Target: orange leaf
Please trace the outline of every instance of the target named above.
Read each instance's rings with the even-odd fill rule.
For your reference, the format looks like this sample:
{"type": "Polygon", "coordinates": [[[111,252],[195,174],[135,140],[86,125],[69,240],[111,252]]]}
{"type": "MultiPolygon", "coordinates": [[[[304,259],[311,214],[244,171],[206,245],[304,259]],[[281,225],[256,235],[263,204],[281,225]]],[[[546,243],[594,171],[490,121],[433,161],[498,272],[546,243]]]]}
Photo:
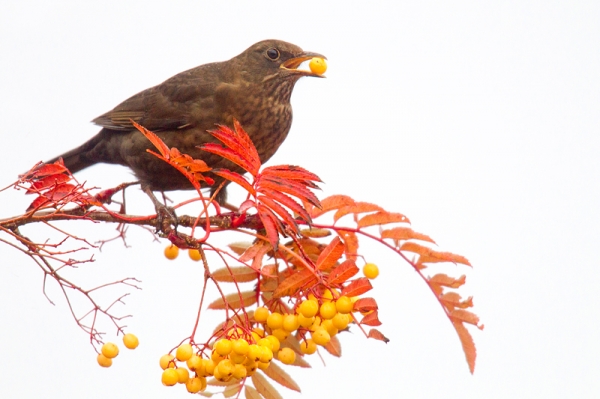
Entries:
{"type": "Polygon", "coordinates": [[[198,147],[203,150],[220,156],[228,160],[237,165],[246,171],[251,172],[255,167],[247,160],[241,157],[240,158],[240,154],[229,148],[227,148],[215,143],[206,143],[198,147]]]}
{"type": "Polygon", "coordinates": [[[449,316],[455,321],[464,322],[474,325],[483,330],[483,327],[478,324],[480,320],[478,316],[471,312],[463,309],[456,309],[451,312],[449,316]]]}
{"type": "Polygon", "coordinates": [[[375,310],[363,317],[360,323],[362,325],[374,326],[378,326],[382,324],[380,320],[378,318],[378,312],[379,311],[375,310]]]}
{"type": "Polygon", "coordinates": [[[285,179],[296,180],[304,181],[306,185],[315,188],[316,186],[309,182],[315,181],[318,182],[322,182],[320,178],[315,174],[299,166],[289,165],[280,165],[278,166],[273,166],[264,168],[261,172],[262,175],[266,175],[275,176],[285,179]]]}
{"type": "Polygon", "coordinates": [[[342,217],[348,214],[356,214],[368,212],[379,211],[384,211],[380,206],[374,204],[363,202],[356,202],[355,204],[341,208],[334,214],[334,221],[338,220],[342,217]]]}
{"type": "Polygon", "coordinates": [[[249,282],[258,279],[258,273],[254,270],[248,267],[243,266],[241,267],[221,268],[211,273],[212,278],[220,282],[249,282]]]}
{"type": "Polygon", "coordinates": [[[380,211],[372,214],[367,215],[358,220],[357,225],[360,228],[376,225],[380,225],[384,224],[401,222],[406,223],[410,223],[407,217],[399,213],[389,213],[384,211],[380,211]]]}
{"type": "Polygon", "coordinates": [[[332,210],[336,210],[340,208],[349,206],[354,204],[355,202],[351,197],[343,195],[336,195],[325,198],[321,202],[321,209],[313,209],[311,213],[311,217],[315,218],[319,216],[332,210]]]}
{"type": "Polygon", "coordinates": [[[386,337],[379,331],[378,330],[373,328],[369,331],[368,336],[370,338],[382,341],[386,343],[387,344],[390,340],[386,337]]]}
{"type": "Polygon", "coordinates": [[[237,292],[226,295],[225,298],[220,298],[212,302],[208,307],[208,309],[225,309],[228,307],[232,309],[237,309],[250,306],[257,302],[257,295],[255,291],[251,291],[241,293],[237,292]]]}
{"type": "Polygon", "coordinates": [[[428,279],[429,284],[433,284],[441,286],[444,286],[452,288],[458,288],[462,286],[466,281],[466,277],[464,274],[457,279],[442,273],[433,276],[428,279]]]}
{"type": "Polygon", "coordinates": [[[293,199],[287,195],[275,190],[268,190],[262,189],[261,192],[268,197],[278,202],[292,210],[294,212],[300,215],[303,219],[309,223],[311,222],[310,216],[304,207],[298,203],[293,199]]]}
{"type": "Polygon", "coordinates": [[[329,353],[336,357],[341,357],[342,353],[341,346],[341,344],[337,336],[332,336],[329,342],[324,347],[329,353]]]}
{"type": "Polygon", "coordinates": [[[359,272],[359,269],[356,265],[354,261],[350,260],[346,260],[332,270],[328,277],[329,284],[341,284],[345,282],[351,278],[359,272]]]}
{"type": "Polygon", "coordinates": [[[361,277],[353,281],[347,286],[342,289],[341,295],[345,295],[349,297],[358,296],[372,289],[372,286],[369,280],[365,277],[361,277]]]}
{"type": "Polygon", "coordinates": [[[275,362],[271,361],[269,367],[264,370],[263,369],[263,373],[270,378],[281,385],[289,389],[299,392],[302,392],[299,386],[282,368],[278,366],[275,362]]]}
{"type": "Polygon", "coordinates": [[[344,245],[341,241],[339,237],[336,236],[327,246],[321,253],[318,258],[316,262],[316,266],[318,270],[326,270],[334,266],[339,259],[344,253],[344,245]]]}
{"type": "Polygon", "coordinates": [[[429,236],[416,232],[409,228],[405,227],[397,227],[391,229],[383,230],[381,233],[381,237],[384,239],[388,238],[392,239],[396,241],[401,241],[411,239],[416,239],[433,243],[435,243],[429,236]]]}
{"type": "Polygon", "coordinates": [[[458,263],[466,265],[471,266],[467,259],[459,255],[454,254],[447,252],[439,252],[427,247],[418,244],[413,242],[405,242],[399,249],[403,251],[407,251],[416,253],[420,255],[419,262],[420,263],[451,262],[458,263]]]}
{"type": "Polygon", "coordinates": [[[369,298],[361,298],[357,300],[354,304],[353,309],[353,311],[366,312],[370,311],[374,311],[378,309],[378,306],[374,298],[367,297],[369,298]]]}
{"type": "Polygon", "coordinates": [[[297,224],[293,217],[280,205],[268,197],[263,195],[257,197],[258,201],[275,213],[280,216],[287,226],[291,231],[297,232],[298,228],[297,224]]]}
{"type": "Polygon", "coordinates": [[[256,192],[254,188],[243,176],[237,173],[229,171],[228,169],[213,169],[213,173],[219,176],[238,184],[252,195],[256,195],[256,192]]]}
{"type": "Polygon", "coordinates": [[[251,140],[237,120],[234,120],[234,131],[225,125],[219,125],[218,128],[208,132],[220,141],[248,165],[251,166],[247,170],[255,177],[261,166],[261,162],[255,147],[251,140]]]}
{"type": "Polygon", "coordinates": [[[476,348],[472,337],[466,328],[462,323],[457,321],[453,321],[453,325],[458,334],[461,344],[463,348],[470,372],[473,374],[475,366],[477,353],[476,352],[476,348]]]}
{"type": "Polygon", "coordinates": [[[255,185],[257,187],[257,191],[262,192],[266,189],[277,191],[291,195],[307,201],[317,207],[321,206],[319,201],[315,194],[306,187],[307,186],[297,181],[284,179],[274,176],[264,176],[262,175],[257,178],[255,185]]]}
{"type": "Polygon", "coordinates": [[[300,230],[300,234],[305,237],[316,238],[321,238],[326,237],[332,235],[331,230],[327,229],[309,228],[308,229],[304,229],[300,230]]]}
{"type": "Polygon", "coordinates": [[[170,150],[168,146],[154,133],[132,120],[132,124],[149,140],[151,141],[154,146],[158,149],[163,158],[170,159],[170,150]]]}
{"type": "Polygon", "coordinates": [[[462,300],[461,296],[455,292],[448,292],[441,295],[440,299],[446,307],[450,309],[459,308],[465,309],[473,306],[473,299],[474,298],[470,297],[465,300],[462,300]]]}
{"type": "Polygon", "coordinates": [[[263,375],[257,372],[257,373],[253,374],[251,378],[254,385],[259,393],[266,399],[283,399],[281,395],[277,391],[263,376],[263,375]]]}
{"type": "Polygon", "coordinates": [[[245,385],[245,395],[246,399],[264,399],[259,393],[257,390],[252,387],[248,385],[245,385]]]}
{"type": "Polygon", "coordinates": [[[359,244],[358,239],[355,233],[350,231],[338,231],[338,233],[343,240],[345,245],[346,258],[352,260],[356,260],[357,257],[359,244]]]}
{"type": "Polygon", "coordinates": [[[303,269],[296,272],[287,278],[282,281],[274,292],[273,295],[274,298],[279,298],[287,296],[292,296],[300,290],[310,286],[317,282],[318,280],[313,271],[307,269],[303,269]]]}

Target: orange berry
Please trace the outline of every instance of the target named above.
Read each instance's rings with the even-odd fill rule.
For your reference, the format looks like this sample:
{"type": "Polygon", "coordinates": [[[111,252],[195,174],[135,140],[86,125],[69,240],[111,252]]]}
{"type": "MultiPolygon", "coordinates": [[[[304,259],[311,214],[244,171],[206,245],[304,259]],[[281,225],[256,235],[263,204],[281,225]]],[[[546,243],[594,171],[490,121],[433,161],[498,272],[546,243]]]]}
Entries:
{"type": "Polygon", "coordinates": [[[378,266],[372,263],[367,263],[363,268],[363,273],[367,278],[371,279],[375,279],[379,274],[379,271],[378,266]]]}
{"type": "Polygon", "coordinates": [[[312,299],[308,299],[304,301],[303,301],[298,308],[298,313],[302,314],[304,317],[309,318],[314,316],[318,313],[319,307],[318,303],[316,300],[312,299]]]}
{"type": "Polygon", "coordinates": [[[161,357],[159,362],[161,369],[166,370],[164,369],[170,368],[174,368],[175,366],[173,360],[174,360],[174,356],[169,354],[166,354],[161,357]]]}
{"type": "Polygon", "coordinates": [[[317,348],[317,346],[313,339],[308,339],[300,342],[300,346],[302,353],[307,354],[312,354],[316,352],[317,348]]]}
{"type": "Polygon", "coordinates": [[[283,324],[283,317],[280,313],[276,312],[270,314],[267,319],[267,324],[270,328],[274,330],[275,329],[281,328],[283,324]]]}
{"type": "Polygon", "coordinates": [[[346,314],[351,312],[353,308],[353,304],[351,300],[351,299],[344,295],[338,298],[335,303],[337,312],[340,313],[346,314]]]}
{"type": "Polygon", "coordinates": [[[304,316],[304,315],[300,313],[298,316],[298,319],[299,325],[305,328],[307,328],[311,326],[313,324],[314,320],[314,316],[308,318],[304,316]]]}
{"type": "Polygon", "coordinates": [[[348,325],[350,321],[350,317],[348,314],[338,313],[333,317],[335,318],[331,319],[333,326],[339,330],[344,330],[348,325]]]}
{"type": "Polygon", "coordinates": [[[334,317],[337,312],[336,306],[334,302],[325,302],[321,305],[319,313],[322,319],[330,319],[334,317]]]}
{"type": "Polygon", "coordinates": [[[280,348],[280,341],[276,336],[272,335],[269,335],[265,338],[271,342],[271,349],[273,353],[276,353],[280,348]]]}
{"type": "Polygon", "coordinates": [[[233,377],[237,379],[242,379],[246,377],[247,375],[247,371],[246,367],[241,364],[235,364],[232,374],[233,377]]]}
{"type": "Polygon", "coordinates": [[[202,358],[197,355],[192,355],[192,357],[191,358],[187,360],[186,364],[189,369],[189,370],[194,371],[201,368],[202,364],[202,358]]]}
{"type": "Polygon", "coordinates": [[[201,255],[198,249],[189,249],[188,252],[189,257],[194,261],[200,261],[201,259],[201,255]]]}
{"type": "Polygon", "coordinates": [[[216,342],[213,347],[216,352],[220,355],[225,356],[229,355],[231,352],[233,347],[233,343],[228,339],[221,339],[217,341],[216,342]]]}
{"type": "Polygon", "coordinates": [[[238,340],[233,341],[232,351],[237,354],[245,356],[248,352],[249,348],[249,344],[247,340],[242,338],[236,339],[238,340]]]}
{"type": "Polygon", "coordinates": [[[281,328],[277,329],[272,331],[272,335],[277,338],[281,343],[283,341],[288,337],[289,333],[289,332],[281,328]]]}
{"type": "Polygon", "coordinates": [[[270,313],[268,309],[265,307],[258,307],[254,312],[254,318],[257,322],[261,323],[265,323],[270,313]]]}
{"type": "Polygon", "coordinates": [[[284,316],[283,321],[283,328],[285,331],[292,332],[298,329],[300,324],[299,323],[298,316],[294,314],[288,314],[284,316]]]}
{"type": "Polygon", "coordinates": [[[323,346],[328,344],[331,338],[329,334],[324,327],[318,327],[311,335],[313,340],[317,345],[323,346]]]}
{"type": "Polygon", "coordinates": [[[206,389],[207,381],[206,383],[206,378],[202,377],[196,377],[189,379],[186,383],[186,388],[188,392],[193,393],[197,393],[202,391],[206,389]]]}
{"type": "Polygon", "coordinates": [[[193,349],[191,345],[192,344],[187,343],[179,346],[176,351],[176,358],[180,361],[186,361],[190,359],[192,357],[193,353],[193,349]]]}
{"type": "Polygon", "coordinates": [[[123,336],[123,342],[126,348],[131,349],[135,349],[139,345],[139,341],[136,335],[135,335],[131,333],[128,333],[123,336]]]}
{"type": "Polygon", "coordinates": [[[321,327],[324,328],[329,333],[330,337],[331,337],[337,334],[338,333],[338,329],[334,326],[332,321],[330,318],[329,320],[325,320],[321,323],[321,327]]]}
{"type": "Polygon", "coordinates": [[[247,358],[254,361],[258,361],[261,357],[262,351],[258,345],[256,344],[252,344],[250,345],[249,346],[249,350],[247,354],[247,358]]]}
{"type": "Polygon", "coordinates": [[[164,255],[167,259],[172,260],[176,259],[179,253],[179,249],[177,246],[170,244],[172,245],[167,246],[164,251],[164,255]]]}
{"type": "Polygon", "coordinates": [[[189,379],[189,370],[183,367],[180,367],[176,369],[176,370],[178,374],[178,383],[183,384],[187,383],[187,382],[189,379]]]}
{"type": "Polygon", "coordinates": [[[119,351],[118,346],[113,343],[108,342],[103,345],[101,349],[101,352],[106,358],[111,359],[117,357],[119,353],[119,351]]]}
{"type": "Polygon", "coordinates": [[[161,378],[163,385],[168,386],[172,386],[178,383],[179,379],[179,376],[177,370],[172,368],[167,368],[167,369],[163,371],[161,378]]]}
{"type": "Polygon", "coordinates": [[[283,348],[279,351],[278,355],[278,359],[283,363],[289,365],[294,363],[296,356],[296,354],[292,349],[288,348],[283,348]]]}
{"type": "Polygon", "coordinates": [[[327,69],[327,65],[326,62],[323,58],[317,57],[313,57],[309,63],[309,67],[310,69],[314,74],[321,75],[325,73],[327,69]]]}
{"type": "Polygon", "coordinates": [[[108,358],[101,353],[97,355],[97,361],[100,366],[106,368],[111,366],[112,364],[112,359],[108,358]]]}

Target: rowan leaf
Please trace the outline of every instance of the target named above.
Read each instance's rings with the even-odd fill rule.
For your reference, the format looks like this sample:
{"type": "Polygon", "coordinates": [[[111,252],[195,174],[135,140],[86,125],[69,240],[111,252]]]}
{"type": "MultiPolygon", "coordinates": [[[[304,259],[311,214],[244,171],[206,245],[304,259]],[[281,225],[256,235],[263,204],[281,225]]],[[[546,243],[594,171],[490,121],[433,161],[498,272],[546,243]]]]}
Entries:
{"type": "Polygon", "coordinates": [[[416,239],[430,242],[435,244],[435,242],[428,236],[414,231],[410,228],[404,227],[398,227],[390,229],[384,230],[381,233],[381,238],[385,239],[387,238],[392,239],[396,241],[402,241],[412,239],[416,239]]]}
{"type": "Polygon", "coordinates": [[[222,145],[215,143],[206,143],[198,147],[203,150],[220,156],[224,158],[237,165],[246,171],[251,172],[254,168],[252,164],[248,160],[241,157],[239,153],[229,148],[223,147],[222,145]]]}
{"type": "Polygon", "coordinates": [[[335,236],[333,239],[321,253],[318,258],[316,262],[316,266],[318,270],[325,270],[329,269],[335,265],[339,259],[343,254],[345,248],[339,237],[335,236]]]}
{"type": "Polygon", "coordinates": [[[264,168],[261,172],[262,175],[272,176],[276,176],[280,178],[292,180],[298,180],[311,187],[316,188],[316,185],[311,185],[313,181],[322,182],[320,178],[315,174],[299,166],[291,165],[278,165],[264,168]]]}
{"type": "Polygon", "coordinates": [[[233,182],[237,184],[247,191],[252,195],[256,195],[256,192],[253,186],[241,175],[237,173],[231,171],[227,169],[213,169],[212,172],[217,175],[233,182]]]}
{"type": "Polygon", "coordinates": [[[469,311],[462,309],[456,309],[449,313],[450,318],[454,321],[465,322],[476,326],[481,329],[483,329],[483,327],[479,325],[479,317],[473,313],[469,311]]]}
{"type": "Polygon", "coordinates": [[[261,191],[264,195],[280,203],[299,215],[303,219],[308,223],[312,222],[310,216],[304,207],[297,202],[292,198],[287,195],[276,190],[269,190],[263,188],[261,191]]]}
{"type": "Polygon", "coordinates": [[[453,325],[458,334],[469,369],[472,375],[474,372],[477,354],[475,344],[472,337],[464,325],[464,324],[458,321],[453,321],[453,325]]]}
{"type": "Polygon", "coordinates": [[[341,284],[345,282],[351,278],[359,272],[359,268],[358,268],[353,260],[346,260],[332,270],[328,277],[329,284],[341,284]]]}
{"type": "Polygon", "coordinates": [[[275,176],[266,176],[260,175],[257,179],[255,185],[259,193],[266,189],[269,190],[273,190],[288,194],[295,197],[299,198],[304,201],[307,201],[315,206],[320,207],[321,205],[318,199],[312,191],[311,191],[301,182],[283,179],[275,176]]]}
{"type": "Polygon", "coordinates": [[[281,218],[286,224],[291,231],[297,232],[298,228],[297,224],[293,217],[280,205],[274,201],[270,198],[264,195],[257,196],[258,201],[275,213],[281,217],[281,218]]]}
{"type": "Polygon", "coordinates": [[[251,291],[241,293],[237,292],[226,295],[225,298],[220,298],[216,300],[209,304],[208,309],[220,309],[220,310],[228,308],[237,309],[250,306],[257,302],[257,295],[255,291],[251,291]]]}
{"type": "Polygon", "coordinates": [[[370,297],[366,297],[368,298],[361,298],[357,300],[354,304],[353,309],[353,311],[364,312],[373,311],[378,310],[378,306],[375,299],[370,297]]]}
{"type": "Polygon", "coordinates": [[[258,392],[266,399],[284,399],[278,392],[266,379],[262,374],[257,372],[257,373],[253,374],[251,378],[254,385],[258,392]]]}
{"type": "Polygon", "coordinates": [[[342,353],[341,346],[341,344],[337,336],[332,336],[330,340],[324,347],[325,351],[326,350],[332,355],[336,357],[341,357],[342,353]]]}
{"type": "Polygon", "coordinates": [[[453,288],[458,288],[462,286],[466,281],[466,277],[467,276],[463,275],[458,278],[454,278],[442,273],[440,273],[433,276],[428,279],[429,284],[431,284],[453,288]]]}
{"type": "Polygon", "coordinates": [[[263,370],[263,373],[270,378],[281,385],[289,389],[299,392],[301,392],[299,385],[279,366],[275,362],[271,361],[270,366],[263,370]]]}
{"type": "Polygon", "coordinates": [[[403,223],[411,223],[406,216],[399,213],[390,213],[385,211],[381,211],[375,213],[366,215],[358,220],[357,224],[358,228],[362,228],[375,225],[380,225],[385,224],[402,222],[403,223]]]}
{"type": "Polygon", "coordinates": [[[259,393],[256,389],[248,385],[245,385],[245,395],[246,399],[263,399],[265,398],[261,395],[259,393]]]}
{"type": "Polygon", "coordinates": [[[68,170],[64,165],[62,158],[53,163],[49,164],[43,164],[37,167],[34,167],[33,170],[23,175],[22,178],[28,180],[38,179],[46,176],[62,174],[68,171],[68,170]]]}
{"type": "Polygon", "coordinates": [[[254,176],[256,176],[261,166],[261,162],[255,147],[248,135],[236,119],[234,122],[234,128],[233,130],[228,127],[220,124],[217,129],[208,132],[220,141],[235,154],[245,164],[249,166],[248,168],[243,167],[254,176]]]}
{"type": "Polygon", "coordinates": [[[141,132],[154,146],[160,153],[164,159],[169,160],[170,158],[170,150],[168,146],[154,133],[132,120],[133,126],[141,132]]]}
{"type": "Polygon", "coordinates": [[[43,178],[32,182],[31,186],[27,189],[25,194],[33,194],[44,190],[53,186],[61,184],[71,180],[71,176],[66,174],[62,173],[60,174],[54,174],[46,176],[43,178]]]}
{"type": "Polygon", "coordinates": [[[378,330],[373,328],[373,329],[370,330],[368,334],[368,338],[370,338],[382,341],[387,344],[390,340],[386,337],[379,331],[378,330]]]}
{"type": "Polygon", "coordinates": [[[250,268],[245,266],[240,267],[220,268],[211,273],[212,278],[219,282],[236,282],[238,283],[249,282],[257,279],[259,275],[256,271],[250,268]]]}
{"type": "Polygon", "coordinates": [[[365,277],[361,277],[353,281],[347,286],[342,289],[341,295],[345,295],[349,297],[358,296],[372,289],[372,286],[369,280],[365,277]]]}
{"type": "MultiPolygon", "coordinates": [[[[230,243],[228,246],[235,254],[240,255],[244,254],[248,248],[252,247],[254,245],[250,242],[233,242],[235,243],[230,243]]],[[[247,260],[252,258],[251,257],[247,259],[247,260]]],[[[255,248],[258,250],[258,247],[255,248]]]]}
{"type": "Polygon", "coordinates": [[[312,285],[318,281],[318,277],[313,273],[315,272],[308,269],[301,269],[283,280],[276,289],[273,294],[273,298],[278,298],[295,295],[299,290],[306,288],[312,285]]]}
{"type": "Polygon", "coordinates": [[[257,208],[258,214],[264,227],[266,231],[269,242],[273,248],[278,248],[279,236],[279,232],[284,230],[279,220],[271,210],[264,205],[258,204],[257,208]]]}
{"type": "Polygon", "coordinates": [[[363,213],[377,211],[383,211],[383,208],[377,205],[371,203],[363,202],[357,202],[353,204],[339,209],[334,215],[334,222],[345,216],[349,214],[355,214],[355,216],[360,213],[363,213]]]}
{"type": "Polygon", "coordinates": [[[323,238],[331,235],[332,234],[331,230],[327,229],[315,228],[310,228],[306,229],[302,229],[300,230],[300,234],[305,237],[314,238],[323,238]]]}
{"type": "Polygon", "coordinates": [[[340,209],[340,208],[349,206],[354,204],[355,202],[351,197],[344,195],[334,195],[321,200],[321,209],[312,209],[310,213],[313,218],[318,217],[330,211],[340,209]]]}
{"type": "Polygon", "coordinates": [[[425,263],[448,262],[458,263],[466,265],[471,267],[471,265],[465,257],[447,252],[440,252],[413,242],[405,242],[400,248],[400,250],[405,251],[416,253],[420,255],[419,263],[425,263]]]}
{"type": "Polygon", "coordinates": [[[360,323],[362,325],[374,326],[378,326],[382,324],[380,320],[378,318],[378,312],[379,311],[375,310],[370,313],[366,314],[362,319],[360,323]]]}
{"type": "Polygon", "coordinates": [[[338,231],[339,236],[341,237],[344,242],[345,246],[346,259],[352,260],[356,261],[358,252],[359,244],[358,237],[354,232],[348,231],[338,231]]]}
{"type": "Polygon", "coordinates": [[[474,298],[470,297],[463,301],[461,297],[457,292],[445,292],[440,298],[440,299],[444,305],[451,310],[458,308],[464,309],[469,308],[473,306],[473,299],[474,298]]]}

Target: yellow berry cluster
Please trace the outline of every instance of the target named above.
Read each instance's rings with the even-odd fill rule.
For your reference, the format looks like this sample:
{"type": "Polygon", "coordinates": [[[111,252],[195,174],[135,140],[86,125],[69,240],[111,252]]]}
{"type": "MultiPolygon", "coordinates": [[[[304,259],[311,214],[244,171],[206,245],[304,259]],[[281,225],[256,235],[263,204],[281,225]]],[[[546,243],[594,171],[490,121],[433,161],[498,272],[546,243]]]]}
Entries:
{"type": "MultiPolygon", "coordinates": [[[[111,342],[108,342],[103,345],[100,352],[97,357],[97,361],[100,366],[105,367],[110,367],[112,364],[112,359],[117,357],[119,353],[119,349],[117,345],[111,342]]],[[[124,335],[123,342],[126,348],[131,349],[135,349],[139,344],[139,339],[133,334],[129,333],[124,335]]]]}

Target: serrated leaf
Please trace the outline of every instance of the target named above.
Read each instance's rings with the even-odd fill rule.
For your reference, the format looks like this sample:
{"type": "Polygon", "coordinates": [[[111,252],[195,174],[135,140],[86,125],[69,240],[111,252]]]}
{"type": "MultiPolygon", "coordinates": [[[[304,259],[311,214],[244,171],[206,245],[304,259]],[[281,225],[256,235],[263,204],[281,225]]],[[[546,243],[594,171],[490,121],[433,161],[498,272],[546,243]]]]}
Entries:
{"type": "Polygon", "coordinates": [[[325,270],[329,269],[335,265],[340,257],[343,255],[345,248],[339,237],[336,236],[325,248],[321,253],[316,262],[316,266],[318,270],[325,270]]]}
{"type": "Polygon", "coordinates": [[[251,378],[254,385],[258,392],[266,399],[283,399],[276,389],[270,384],[262,374],[257,372],[258,373],[253,374],[251,378]]]}
{"type": "Polygon", "coordinates": [[[454,309],[449,315],[452,320],[461,322],[465,322],[476,326],[482,329],[479,325],[479,317],[473,313],[469,311],[462,309],[454,309]]]}
{"type": "Polygon", "coordinates": [[[300,234],[305,237],[310,238],[323,238],[331,235],[332,234],[331,230],[327,229],[308,228],[310,229],[304,229],[300,230],[300,234]]]}
{"type": "Polygon", "coordinates": [[[445,274],[441,273],[433,276],[428,279],[429,284],[433,284],[441,286],[444,286],[456,289],[462,286],[466,281],[466,277],[467,276],[463,275],[458,278],[454,278],[445,274]]]}
{"type": "Polygon", "coordinates": [[[460,308],[464,309],[469,308],[473,306],[473,297],[469,297],[465,300],[462,300],[462,297],[458,293],[454,292],[445,292],[440,298],[443,304],[448,308],[452,310],[455,308],[460,308]]]}
{"type": "Polygon", "coordinates": [[[416,239],[433,243],[435,243],[429,236],[416,232],[409,228],[405,227],[398,227],[390,229],[384,230],[381,233],[381,237],[384,239],[388,238],[396,241],[401,241],[411,239],[416,239]]]}
{"type": "Polygon", "coordinates": [[[245,385],[245,395],[246,399],[264,399],[259,393],[256,389],[248,385],[245,385]]]}
{"type": "Polygon", "coordinates": [[[413,242],[405,242],[400,248],[400,250],[405,251],[416,253],[420,255],[419,262],[420,263],[453,262],[463,264],[468,266],[472,266],[465,257],[447,252],[440,252],[413,242]]]}
{"type": "Polygon", "coordinates": [[[346,259],[357,261],[356,260],[358,252],[359,244],[358,238],[354,232],[348,231],[338,231],[339,236],[341,237],[344,242],[345,246],[345,251],[346,259]]]}
{"type": "Polygon", "coordinates": [[[301,269],[285,279],[281,282],[274,292],[273,295],[274,298],[279,298],[288,296],[292,296],[300,290],[311,286],[318,281],[317,276],[313,273],[315,272],[308,269],[301,269]]]}
{"type": "Polygon", "coordinates": [[[54,163],[50,164],[43,164],[36,168],[30,173],[25,174],[25,178],[29,180],[34,179],[38,179],[45,176],[55,175],[62,174],[68,170],[64,165],[62,158],[54,163]]]}
{"type": "Polygon", "coordinates": [[[240,186],[252,195],[256,195],[256,192],[254,188],[243,176],[237,173],[231,171],[227,169],[214,169],[212,172],[217,175],[233,182],[240,186]]]}
{"type": "Polygon", "coordinates": [[[228,307],[232,309],[237,309],[250,306],[257,302],[257,296],[255,291],[251,291],[241,293],[237,292],[226,295],[225,298],[220,298],[212,302],[208,307],[208,309],[226,309],[228,305],[228,307]]]}
{"type": "Polygon", "coordinates": [[[366,297],[368,298],[361,298],[357,300],[354,304],[353,309],[353,311],[364,312],[378,310],[378,306],[375,299],[370,297],[366,297]]]}
{"type": "Polygon", "coordinates": [[[258,273],[249,267],[243,266],[239,267],[221,268],[211,273],[212,278],[219,282],[249,282],[254,280],[258,278],[258,273]]]}
{"type": "Polygon", "coordinates": [[[346,260],[332,270],[328,277],[329,284],[341,284],[345,282],[351,278],[359,272],[359,269],[356,265],[354,261],[350,260],[346,260]]]}
{"type": "Polygon", "coordinates": [[[32,183],[30,187],[27,189],[25,194],[32,194],[43,190],[53,186],[68,182],[72,178],[68,175],[63,173],[64,174],[55,174],[47,176],[32,183]]]}
{"type": "Polygon", "coordinates": [[[316,208],[311,210],[311,216],[314,218],[318,217],[330,211],[349,206],[354,204],[355,202],[351,197],[343,195],[334,195],[321,200],[321,209],[316,208]]]}
{"type": "Polygon", "coordinates": [[[373,329],[370,330],[368,334],[368,338],[374,339],[382,341],[387,344],[390,340],[386,337],[379,331],[378,330],[373,328],[373,329]]]}
{"type": "Polygon", "coordinates": [[[257,196],[257,199],[263,205],[268,207],[272,211],[278,215],[286,224],[291,231],[297,232],[298,229],[297,224],[293,217],[290,215],[288,211],[276,202],[270,198],[264,195],[257,196]]]}
{"type": "Polygon", "coordinates": [[[383,211],[383,208],[377,205],[371,203],[361,202],[357,202],[352,205],[341,208],[334,214],[334,221],[337,221],[344,216],[350,214],[354,214],[356,220],[356,215],[360,213],[370,212],[377,211],[383,211]]]}
{"type": "Polygon", "coordinates": [[[267,376],[276,382],[285,387],[294,391],[301,392],[299,385],[280,367],[276,363],[272,361],[269,366],[262,372],[267,376]]]}
{"type": "Polygon", "coordinates": [[[341,346],[341,344],[337,336],[332,336],[329,342],[324,347],[325,351],[326,350],[332,355],[336,357],[341,357],[342,353],[341,346]]]}
{"type": "Polygon", "coordinates": [[[372,289],[372,286],[368,278],[362,277],[353,281],[347,286],[342,289],[341,295],[345,295],[349,297],[358,296],[372,289]]]}
{"type": "Polygon", "coordinates": [[[370,313],[366,314],[362,319],[360,323],[362,325],[374,326],[378,326],[382,324],[380,320],[378,318],[378,312],[379,311],[375,310],[370,313]]]}
{"type": "Polygon", "coordinates": [[[458,335],[461,342],[467,363],[471,374],[473,374],[475,366],[477,353],[476,352],[476,348],[472,337],[466,328],[462,323],[457,321],[453,321],[453,325],[458,335]]]}
{"type": "Polygon", "coordinates": [[[390,213],[385,211],[381,211],[375,213],[366,215],[358,220],[357,224],[358,228],[362,228],[375,225],[380,225],[392,223],[411,223],[405,215],[398,213],[390,213]]]}

